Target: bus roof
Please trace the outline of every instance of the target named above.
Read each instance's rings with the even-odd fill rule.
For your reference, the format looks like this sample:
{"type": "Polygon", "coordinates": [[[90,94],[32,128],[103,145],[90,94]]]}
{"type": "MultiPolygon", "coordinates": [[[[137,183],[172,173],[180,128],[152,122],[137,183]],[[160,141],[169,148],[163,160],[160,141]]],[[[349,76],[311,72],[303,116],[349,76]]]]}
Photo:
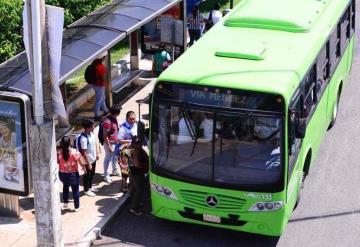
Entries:
{"type": "Polygon", "coordinates": [[[348,3],[350,1],[336,0],[269,0],[263,1],[255,0],[243,0],[235,9],[209,31],[159,77],[160,81],[178,82],[202,85],[225,87],[280,94],[288,101],[298,86],[301,79],[310,67],[348,3]]]}

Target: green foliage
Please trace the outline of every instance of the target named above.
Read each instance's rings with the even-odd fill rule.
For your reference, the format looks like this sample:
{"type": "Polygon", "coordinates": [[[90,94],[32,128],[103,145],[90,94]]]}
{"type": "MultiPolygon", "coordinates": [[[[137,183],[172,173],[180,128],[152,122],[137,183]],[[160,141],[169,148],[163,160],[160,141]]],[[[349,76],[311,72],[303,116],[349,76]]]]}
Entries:
{"type": "MultiPolygon", "coordinates": [[[[213,9],[213,7],[216,2],[220,5],[220,9],[221,11],[225,9],[229,9],[230,7],[230,0],[205,0],[201,2],[200,1],[199,8],[201,12],[208,12],[213,9]]],[[[242,0],[233,0],[233,5],[234,7],[242,0]]]]}
{"type": "MultiPolygon", "coordinates": [[[[0,0],[0,63],[4,62],[19,53],[24,49],[22,35],[22,18],[23,0],[0,0]]],[[[46,4],[64,8],[65,13],[64,22],[66,26],[77,20],[110,1],[111,0],[45,0],[46,4]]]]}
{"type": "Polygon", "coordinates": [[[0,63],[12,57],[18,53],[23,50],[22,33],[22,0],[0,0],[0,59],[0,63]]]}
{"type": "Polygon", "coordinates": [[[77,20],[81,18],[94,10],[107,3],[111,1],[108,0],[46,0],[46,4],[60,7],[64,8],[65,12],[64,24],[67,26],[77,20]]]}

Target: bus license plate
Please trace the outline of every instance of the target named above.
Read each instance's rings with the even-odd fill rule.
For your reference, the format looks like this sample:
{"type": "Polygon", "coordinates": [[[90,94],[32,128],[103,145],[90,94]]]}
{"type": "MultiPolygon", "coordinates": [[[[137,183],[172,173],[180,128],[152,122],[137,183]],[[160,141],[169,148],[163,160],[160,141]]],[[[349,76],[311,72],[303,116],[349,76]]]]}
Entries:
{"type": "Polygon", "coordinates": [[[221,218],[218,216],[203,214],[203,220],[206,221],[216,223],[221,223],[221,218]]]}

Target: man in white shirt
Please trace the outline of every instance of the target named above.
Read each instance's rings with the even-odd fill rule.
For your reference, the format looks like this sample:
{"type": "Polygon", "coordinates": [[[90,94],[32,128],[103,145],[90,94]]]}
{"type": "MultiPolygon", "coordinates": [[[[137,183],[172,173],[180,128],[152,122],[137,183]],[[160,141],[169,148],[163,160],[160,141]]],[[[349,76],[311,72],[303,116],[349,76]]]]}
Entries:
{"type": "MultiPolygon", "coordinates": [[[[213,128],[214,120],[210,118],[209,114],[207,113],[205,113],[205,117],[203,121],[202,121],[200,125],[200,129],[203,129],[204,133],[204,140],[209,141],[211,141],[213,137],[213,128]]],[[[218,121],[216,124],[216,129],[220,129],[220,124],[218,121]]],[[[216,134],[215,137],[216,139],[216,134]]]]}
{"type": "Polygon", "coordinates": [[[94,189],[92,189],[92,183],[95,172],[96,166],[96,160],[98,160],[99,156],[96,140],[95,134],[93,133],[94,127],[94,122],[89,119],[84,119],[82,124],[84,129],[84,132],[80,134],[76,140],[76,147],[80,152],[83,158],[86,163],[86,173],[84,174],[83,181],[84,191],[85,195],[91,196],[95,196],[94,189]]]}
{"type": "Polygon", "coordinates": [[[138,133],[137,127],[136,116],[134,111],[128,111],[126,114],[126,121],[122,124],[119,127],[118,139],[120,144],[123,145],[123,144],[130,145],[133,136],[137,136],[137,131],[138,133]]]}
{"type": "Polygon", "coordinates": [[[206,26],[206,31],[208,30],[214,25],[219,22],[222,18],[222,13],[220,11],[220,5],[217,3],[215,3],[213,8],[214,9],[210,11],[207,17],[206,26]]]}
{"type": "Polygon", "coordinates": [[[195,128],[193,121],[189,119],[188,122],[189,120],[188,124],[191,126],[187,126],[187,125],[184,118],[182,117],[179,121],[178,125],[179,127],[179,132],[177,140],[177,144],[183,144],[193,142],[193,140],[189,131],[189,128],[194,130],[195,128]]]}

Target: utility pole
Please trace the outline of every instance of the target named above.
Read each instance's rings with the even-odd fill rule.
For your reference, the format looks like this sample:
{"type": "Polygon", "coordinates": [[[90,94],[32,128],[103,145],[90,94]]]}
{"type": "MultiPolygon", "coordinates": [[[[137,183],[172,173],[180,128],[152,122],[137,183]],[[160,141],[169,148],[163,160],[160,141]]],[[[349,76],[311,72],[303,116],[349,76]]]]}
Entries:
{"type": "Polygon", "coordinates": [[[32,94],[33,109],[35,122],[30,129],[30,143],[34,199],[36,220],[37,242],[37,247],[48,247],[50,246],[59,247],[63,246],[63,240],[61,220],[60,202],[58,188],[58,183],[55,135],[53,115],[51,81],[50,77],[49,52],[48,40],[46,26],[45,0],[25,0],[27,10],[29,30],[29,43],[30,61],[29,66],[32,72],[33,87],[32,94]]]}
{"type": "Polygon", "coordinates": [[[230,0],[230,9],[233,9],[233,0],[230,0]]]}

